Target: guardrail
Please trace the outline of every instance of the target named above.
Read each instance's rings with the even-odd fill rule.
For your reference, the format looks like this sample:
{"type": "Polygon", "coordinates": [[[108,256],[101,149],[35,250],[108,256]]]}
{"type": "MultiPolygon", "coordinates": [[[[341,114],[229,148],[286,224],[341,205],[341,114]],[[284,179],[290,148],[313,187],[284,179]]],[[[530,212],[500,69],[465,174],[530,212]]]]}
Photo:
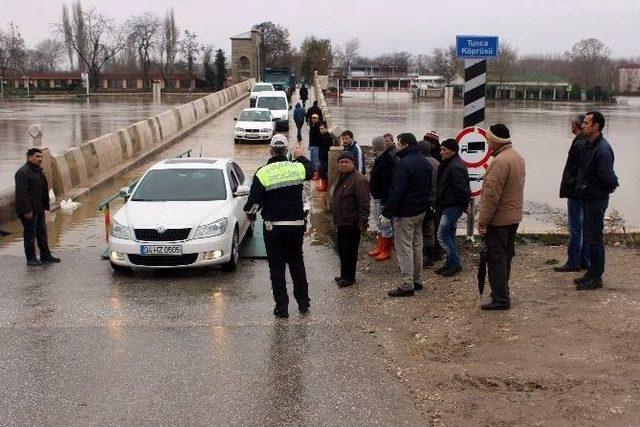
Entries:
{"type": "MultiPolygon", "coordinates": [[[[107,249],[102,253],[101,258],[106,260],[110,258],[108,247],[109,240],[111,219],[110,210],[110,205],[114,200],[123,197],[119,190],[118,192],[106,199],[99,205],[98,210],[102,212],[105,219],[104,223],[105,227],[105,240],[107,245],[107,249]]],[[[185,157],[190,158],[193,150],[190,149],[179,155],[175,158],[183,158],[185,157]]],[[[138,180],[136,180],[129,183],[128,187],[132,188],[137,184],[138,180]]]]}

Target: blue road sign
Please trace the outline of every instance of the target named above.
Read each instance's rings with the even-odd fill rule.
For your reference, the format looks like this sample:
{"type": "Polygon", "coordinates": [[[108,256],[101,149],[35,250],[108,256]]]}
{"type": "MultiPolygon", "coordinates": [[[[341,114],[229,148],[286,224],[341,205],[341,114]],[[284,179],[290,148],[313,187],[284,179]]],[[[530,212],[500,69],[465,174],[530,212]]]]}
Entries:
{"type": "Polygon", "coordinates": [[[474,59],[478,59],[493,58],[498,56],[499,43],[498,36],[488,36],[466,35],[456,35],[457,58],[474,59]]]}

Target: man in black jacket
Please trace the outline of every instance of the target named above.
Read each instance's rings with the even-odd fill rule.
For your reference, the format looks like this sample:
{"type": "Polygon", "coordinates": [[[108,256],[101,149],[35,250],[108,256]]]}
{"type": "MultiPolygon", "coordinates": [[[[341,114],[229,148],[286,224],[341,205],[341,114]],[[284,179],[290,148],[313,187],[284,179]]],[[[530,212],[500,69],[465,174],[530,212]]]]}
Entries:
{"type": "Polygon", "coordinates": [[[575,187],[577,176],[585,154],[587,141],[582,134],[582,124],[584,120],[584,115],[580,114],[573,117],[571,124],[571,130],[575,137],[570,147],[560,186],[560,198],[567,198],[569,242],[567,252],[568,257],[567,261],[564,265],[554,268],[555,271],[562,272],[567,272],[580,271],[581,268],[588,269],[590,264],[589,258],[588,245],[584,237],[583,216],[583,203],[581,199],[576,197],[575,187]]]}
{"type": "Polygon", "coordinates": [[[318,100],[314,101],[312,107],[311,107],[307,110],[306,117],[307,125],[311,120],[311,118],[313,114],[317,114],[319,118],[319,121],[322,122],[323,120],[323,115],[322,110],[318,105],[318,100]]]}
{"type": "Polygon", "coordinates": [[[388,133],[382,136],[382,151],[375,159],[371,170],[369,183],[371,196],[373,200],[374,216],[378,233],[376,247],[367,254],[379,261],[384,261],[391,258],[391,248],[393,240],[393,229],[391,225],[382,228],[379,218],[387,204],[396,160],[395,153],[395,143],[392,135],[388,133]]]}
{"type": "Polygon", "coordinates": [[[37,148],[32,148],[27,151],[27,162],[15,174],[15,202],[16,212],[24,227],[24,248],[28,266],[38,266],[44,263],[60,262],[60,259],[53,256],[48,245],[45,212],[50,209],[50,204],[47,180],[40,165],[43,160],[43,155],[41,150],[37,148]],[[36,256],[35,243],[36,239],[40,253],[40,261],[36,256]]]}
{"type": "Polygon", "coordinates": [[[303,83],[299,90],[299,92],[300,100],[302,101],[302,105],[304,109],[306,102],[308,98],[308,88],[305,86],[307,85],[303,83]]]}
{"type": "Polygon", "coordinates": [[[432,166],[421,153],[414,135],[410,133],[401,133],[397,139],[397,156],[399,160],[395,167],[388,202],[383,211],[381,221],[383,225],[388,225],[393,217],[394,233],[394,245],[403,280],[397,288],[388,292],[389,297],[413,296],[415,290],[420,290],[424,287],[421,280],[422,260],[422,224],[427,208],[431,184],[432,166]]]}
{"type": "Polygon", "coordinates": [[[441,218],[437,234],[438,240],[446,254],[446,263],[441,267],[436,269],[436,273],[445,276],[452,276],[462,270],[462,264],[458,253],[455,239],[457,226],[457,222],[467,207],[471,196],[470,192],[468,171],[458,154],[459,148],[456,139],[447,139],[441,145],[442,164],[439,166],[437,183],[438,187],[436,201],[438,208],[441,213],[441,218]]]}
{"type": "Polygon", "coordinates": [[[584,160],[578,171],[575,188],[577,197],[583,199],[584,219],[584,226],[586,230],[586,238],[589,246],[590,266],[584,276],[574,280],[577,290],[590,290],[602,287],[602,277],[605,267],[604,220],[605,213],[608,206],[609,196],[619,186],[618,179],[613,169],[614,159],[614,154],[610,145],[602,134],[605,124],[605,118],[600,112],[594,111],[586,114],[583,122],[582,131],[587,140],[584,160]]]}

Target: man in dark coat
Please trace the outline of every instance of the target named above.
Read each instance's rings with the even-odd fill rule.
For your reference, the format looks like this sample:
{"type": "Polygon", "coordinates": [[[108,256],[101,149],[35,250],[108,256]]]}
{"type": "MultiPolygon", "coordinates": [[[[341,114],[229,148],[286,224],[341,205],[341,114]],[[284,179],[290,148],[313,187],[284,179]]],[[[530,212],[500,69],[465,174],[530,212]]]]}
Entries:
{"type": "Polygon", "coordinates": [[[355,279],[359,245],[361,233],[368,229],[368,221],[370,210],[369,187],[366,179],[360,172],[355,169],[355,159],[350,152],[345,151],[339,154],[338,163],[340,175],[331,199],[331,210],[334,224],[337,228],[337,247],[340,259],[340,276],[334,278],[339,287],[346,287],[351,286],[355,283],[355,279]]]}
{"type": "Polygon", "coordinates": [[[391,134],[387,133],[380,137],[374,138],[373,145],[377,151],[377,138],[382,139],[381,150],[375,159],[371,170],[369,183],[374,209],[374,216],[378,233],[376,247],[367,254],[379,261],[384,261],[391,258],[391,249],[393,241],[393,230],[392,226],[382,227],[379,218],[382,214],[383,208],[387,205],[395,164],[396,163],[394,138],[391,134]]]}
{"type": "Polygon", "coordinates": [[[578,173],[582,163],[586,150],[587,140],[582,134],[582,123],[584,120],[584,115],[580,114],[573,117],[571,125],[571,130],[575,137],[570,147],[560,186],[560,198],[567,198],[569,242],[567,252],[568,257],[567,261],[564,265],[554,268],[555,271],[562,272],[569,272],[580,271],[581,268],[588,269],[590,263],[588,249],[588,245],[584,236],[583,217],[583,201],[579,198],[575,197],[575,186],[578,173]]]}
{"type": "Polygon", "coordinates": [[[322,110],[318,105],[318,101],[314,101],[312,107],[310,107],[307,111],[306,115],[306,119],[307,123],[309,123],[313,114],[317,114],[320,122],[324,121],[323,120],[323,115],[322,110]]]}
{"type": "Polygon", "coordinates": [[[462,264],[459,256],[455,239],[457,226],[457,222],[467,207],[471,196],[468,171],[458,154],[459,148],[455,139],[446,139],[441,145],[442,164],[438,167],[437,190],[436,202],[441,215],[440,222],[437,233],[438,240],[446,255],[446,263],[441,267],[436,269],[436,273],[445,276],[452,276],[462,270],[462,264]]]}
{"type": "Polygon", "coordinates": [[[27,151],[27,162],[15,174],[15,202],[16,212],[24,228],[24,248],[28,266],[37,266],[47,263],[60,262],[60,259],[53,256],[48,245],[45,211],[50,210],[48,183],[41,166],[43,159],[42,151],[37,148],[32,148],[27,151]],[[40,253],[40,260],[36,258],[35,241],[37,242],[40,253]]]}
{"type": "Polygon", "coordinates": [[[302,106],[305,107],[306,102],[308,98],[308,89],[304,83],[303,83],[299,90],[299,93],[300,99],[302,102],[302,106]]]}
{"type": "Polygon", "coordinates": [[[326,122],[322,122],[319,127],[318,144],[319,173],[320,181],[316,187],[317,191],[323,192],[328,190],[328,155],[330,148],[333,144],[333,136],[329,131],[326,122]]]}
{"type": "Polygon", "coordinates": [[[584,220],[587,242],[589,246],[590,266],[584,276],[574,280],[577,290],[591,290],[603,287],[602,278],[605,267],[604,218],[610,195],[619,185],[617,176],[614,171],[614,154],[610,145],[602,134],[605,124],[605,118],[600,112],[594,111],[586,114],[583,122],[582,133],[587,139],[586,149],[584,159],[578,171],[576,183],[576,197],[583,199],[584,220]]]}
{"type": "MultiPolygon", "coordinates": [[[[424,135],[423,140],[418,142],[421,152],[430,163],[433,169],[432,174],[432,182],[429,200],[429,205],[426,212],[422,230],[423,236],[423,268],[433,267],[437,254],[440,254],[441,249],[436,238],[436,232],[439,226],[440,218],[438,214],[436,203],[438,170],[440,162],[432,156],[432,150],[435,143],[439,148],[439,135],[434,131],[430,131],[424,135]]],[[[442,259],[441,254],[437,259],[442,259]]]]}
{"type": "Polygon", "coordinates": [[[387,205],[385,206],[381,220],[384,227],[393,217],[394,235],[394,245],[402,277],[400,285],[387,293],[390,297],[413,296],[415,290],[421,290],[423,286],[421,279],[421,274],[423,258],[422,247],[422,225],[428,205],[429,194],[431,186],[432,166],[421,153],[414,135],[409,132],[398,135],[397,156],[400,160],[396,163],[387,205]]]}

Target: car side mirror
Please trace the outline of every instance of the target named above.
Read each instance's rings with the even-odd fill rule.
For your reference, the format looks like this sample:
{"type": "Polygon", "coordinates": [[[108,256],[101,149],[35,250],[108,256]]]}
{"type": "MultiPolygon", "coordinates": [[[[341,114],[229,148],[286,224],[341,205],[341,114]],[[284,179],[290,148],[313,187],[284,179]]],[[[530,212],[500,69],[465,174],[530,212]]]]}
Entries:
{"type": "Polygon", "coordinates": [[[119,191],[119,195],[124,198],[127,199],[131,196],[131,188],[127,186],[126,187],[122,187],[119,191]]]}
{"type": "Polygon", "coordinates": [[[248,196],[250,192],[250,187],[245,185],[239,185],[235,191],[234,190],[233,196],[236,197],[248,196]]]}

